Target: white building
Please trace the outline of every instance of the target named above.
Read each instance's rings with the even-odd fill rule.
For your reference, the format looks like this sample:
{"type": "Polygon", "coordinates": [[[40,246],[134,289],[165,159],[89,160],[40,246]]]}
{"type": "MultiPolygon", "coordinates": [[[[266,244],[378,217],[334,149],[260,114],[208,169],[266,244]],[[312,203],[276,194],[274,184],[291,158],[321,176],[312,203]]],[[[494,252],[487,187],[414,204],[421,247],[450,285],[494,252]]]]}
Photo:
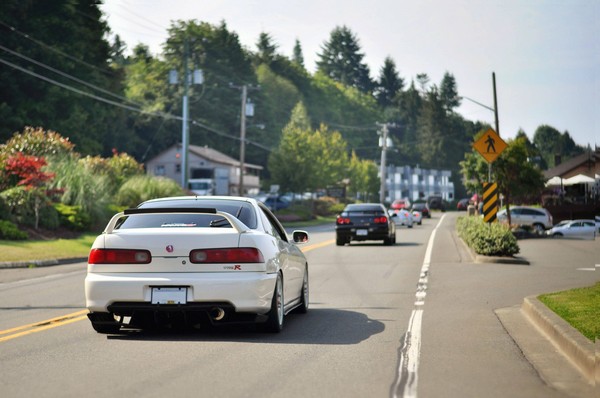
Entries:
{"type": "Polygon", "coordinates": [[[426,199],[432,196],[441,196],[443,200],[450,201],[454,200],[454,184],[450,181],[451,171],[446,170],[423,169],[418,166],[414,168],[410,166],[395,166],[391,165],[386,168],[386,190],[385,201],[390,203],[397,199],[409,199],[411,202],[419,199],[426,199]]]}
{"type": "MultiPolygon", "coordinates": [[[[238,195],[240,171],[240,161],[211,148],[204,146],[189,145],[188,154],[188,179],[193,179],[196,174],[205,176],[208,171],[216,181],[218,194],[225,195],[238,195]]],[[[176,144],[163,151],[155,157],[146,162],[146,174],[170,178],[181,184],[182,153],[181,144],[176,144]]],[[[244,162],[244,177],[243,181],[244,189],[242,196],[258,194],[260,187],[260,172],[264,167],[244,162]]]]}

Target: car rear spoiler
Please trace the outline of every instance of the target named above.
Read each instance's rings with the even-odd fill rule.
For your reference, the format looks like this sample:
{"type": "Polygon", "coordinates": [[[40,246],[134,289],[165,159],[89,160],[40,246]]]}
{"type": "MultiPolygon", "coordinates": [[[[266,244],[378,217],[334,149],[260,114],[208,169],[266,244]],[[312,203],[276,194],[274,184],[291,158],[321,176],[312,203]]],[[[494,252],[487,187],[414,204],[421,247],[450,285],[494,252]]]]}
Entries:
{"type": "Polygon", "coordinates": [[[143,209],[137,208],[127,209],[122,212],[115,214],[108,223],[103,233],[109,234],[113,232],[118,222],[122,217],[135,216],[143,216],[153,214],[169,213],[188,214],[214,214],[225,218],[236,231],[241,234],[250,230],[244,223],[234,216],[226,212],[218,211],[214,208],[145,208],[143,209]]]}

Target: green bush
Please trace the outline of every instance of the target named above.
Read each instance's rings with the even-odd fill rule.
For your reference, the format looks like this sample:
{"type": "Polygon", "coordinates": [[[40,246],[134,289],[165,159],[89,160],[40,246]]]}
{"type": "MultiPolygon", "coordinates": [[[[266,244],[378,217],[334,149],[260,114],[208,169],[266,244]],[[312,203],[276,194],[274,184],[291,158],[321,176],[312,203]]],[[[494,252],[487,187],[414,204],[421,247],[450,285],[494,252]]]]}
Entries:
{"type": "Polygon", "coordinates": [[[54,207],[58,213],[60,221],[60,225],[72,230],[79,231],[83,231],[87,230],[91,227],[92,221],[89,215],[83,210],[82,206],[73,205],[67,205],[60,203],[56,203],[54,207]]]}
{"type": "Polygon", "coordinates": [[[163,177],[158,177],[146,175],[130,177],[120,188],[115,197],[115,201],[117,205],[131,207],[135,207],[142,202],[148,200],[157,198],[183,195],[184,193],[180,186],[174,180],[163,177]]]}
{"type": "Polygon", "coordinates": [[[27,233],[23,232],[24,231],[19,230],[17,226],[11,222],[6,220],[0,220],[0,239],[7,240],[26,240],[28,237],[27,233]]]}
{"type": "Polygon", "coordinates": [[[486,224],[481,217],[472,217],[459,217],[457,221],[457,231],[459,235],[466,243],[470,247],[478,254],[492,256],[512,256],[520,252],[516,237],[512,233],[506,226],[496,223],[486,224]]]}

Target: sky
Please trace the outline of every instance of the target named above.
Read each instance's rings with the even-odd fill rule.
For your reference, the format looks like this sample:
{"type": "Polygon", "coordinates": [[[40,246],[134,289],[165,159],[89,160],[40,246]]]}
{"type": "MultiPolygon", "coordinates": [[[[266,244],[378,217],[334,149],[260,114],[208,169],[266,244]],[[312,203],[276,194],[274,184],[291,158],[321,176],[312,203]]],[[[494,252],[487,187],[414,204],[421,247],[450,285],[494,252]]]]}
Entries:
{"type": "Polygon", "coordinates": [[[531,139],[539,125],[550,125],[562,133],[567,130],[576,143],[583,146],[600,144],[600,0],[272,0],[106,0],[101,8],[113,34],[118,34],[131,51],[138,43],[146,44],[154,55],[160,55],[171,22],[177,20],[195,20],[218,25],[224,20],[229,30],[238,34],[242,46],[254,52],[260,32],[268,33],[278,47],[278,52],[291,57],[296,39],[301,43],[306,68],[312,73],[316,70],[316,61],[324,43],[329,40],[331,31],[339,26],[346,26],[357,36],[372,78],[377,79],[386,57],[393,59],[400,76],[409,84],[418,74],[427,73],[432,84],[439,85],[446,71],[455,77],[459,94],[464,98],[458,111],[465,119],[486,122],[495,127],[494,113],[479,103],[493,109],[494,102],[492,73],[495,74],[500,137],[513,138],[521,128],[531,139]]]}

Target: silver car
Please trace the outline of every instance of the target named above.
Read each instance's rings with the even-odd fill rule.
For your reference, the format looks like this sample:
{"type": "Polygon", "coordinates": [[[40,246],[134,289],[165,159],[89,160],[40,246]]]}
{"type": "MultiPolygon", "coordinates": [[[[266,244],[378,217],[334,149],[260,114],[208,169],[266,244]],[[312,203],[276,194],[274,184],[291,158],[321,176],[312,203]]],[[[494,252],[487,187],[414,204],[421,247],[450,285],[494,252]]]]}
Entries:
{"type": "MultiPolygon", "coordinates": [[[[548,210],[544,208],[523,206],[510,206],[511,221],[511,225],[530,226],[539,233],[543,233],[547,229],[553,228],[553,220],[552,216],[548,210]]],[[[503,222],[507,222],[507,213],[506,209],[502,209],[497,214],[498,221],[503,222]]]]}
{"type": "Polygon", "coordinates": [[[596,232],[596,225],[594,220],[583,219],[581,220],[568,220],[562,221],[546,232],[549,235],[553,237],[564,237],[588,239],[595,240],[596,232]]]}

